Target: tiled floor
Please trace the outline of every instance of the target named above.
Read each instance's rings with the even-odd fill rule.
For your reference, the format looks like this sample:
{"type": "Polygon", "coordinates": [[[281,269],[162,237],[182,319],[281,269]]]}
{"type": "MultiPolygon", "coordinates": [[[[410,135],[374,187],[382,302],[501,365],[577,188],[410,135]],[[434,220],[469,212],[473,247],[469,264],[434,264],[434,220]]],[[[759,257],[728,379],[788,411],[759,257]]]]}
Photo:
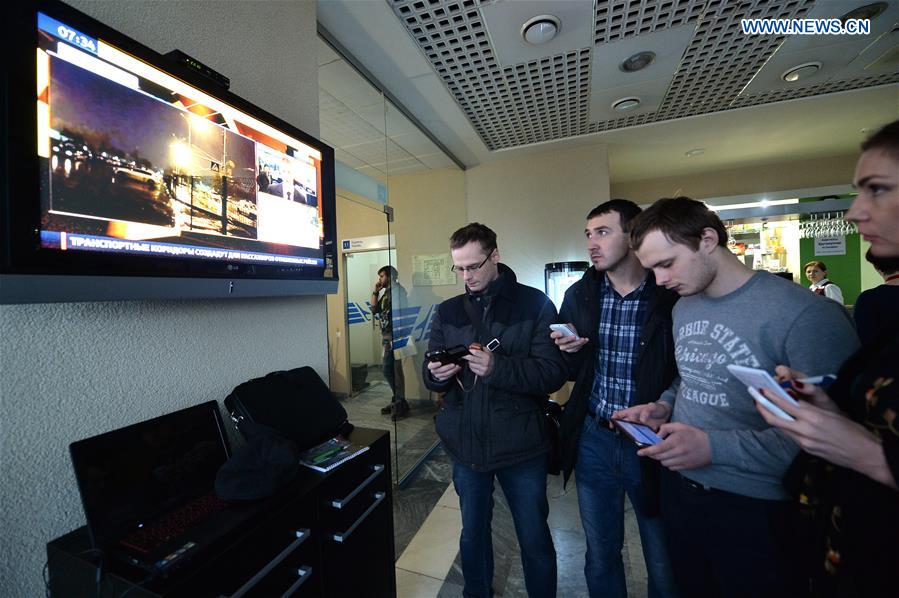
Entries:
{"type": "MultiPolygon", "coordinates": [[[[407,483],[394,491],[397,598],[456,598],[462,595],[463,578],[458,553],[458,544],[461,527],[458,499],[451,483],[452,467],[450,459],[439,446],[418,468],[407,483]]],[[[410,401],[412,409],[409,416],[394,424],[389,417],[380,413],[380,408],[390,402],[391,392],[378,371],[373,368],[369,373],[370,385],[362,392],[343,401],[351,423],[357,426],[388,430],[395,441],[394,467],[401,475],[411,468],[436,440],[433,423],[436,407],[429,401],[410,401]]],[[[550,476],[547,481],[550,507],[549,523],[557,554],[558,576],[558,597],[563,598],[587,597],[587,591],[583,573],[585,543],[578,512],[577,497],[574,478],[563,491],[560,477],[550,476]]],[[[501,491],[497,486],[493,524],[495,562],[494,589],[496,596],[512,598],[526,597],[518,547],[510,514],[501,491]]],[[[636,522],[629,502],[626,506],[624,561],[630,597],[646,596],[645,570],[636,522]]]]}
{"type": "MultiPolygon", "coordinates": [[[[394,506],[397,556],[396,573],[398,598],[445,598],[461,596],[463,580],[458,554],[458,542],[461,529],[458,500],[451,483],[451,463],[445,452],[438,448],[417,472],[407,487],[396,490],[394,506]]],[[[585,543],[580,523],[574,479],[563,492],[560,477],[550,476],[548,487],[550,506],[549,523],[557,554],[558,574],[558,597],[563,598],[588,596],[583,574],[585,543]]],[[[501,491],[497,489],[495,497],[496,504],[493,525],[495,562],[494,589],[497,597],[526,597],[518,548],[510,515],[501,491]]],[[[635,597],[646,596],[645,570],[636,522],[629,504],[626,509],[624,559],[629,595],[635,597]]]]}

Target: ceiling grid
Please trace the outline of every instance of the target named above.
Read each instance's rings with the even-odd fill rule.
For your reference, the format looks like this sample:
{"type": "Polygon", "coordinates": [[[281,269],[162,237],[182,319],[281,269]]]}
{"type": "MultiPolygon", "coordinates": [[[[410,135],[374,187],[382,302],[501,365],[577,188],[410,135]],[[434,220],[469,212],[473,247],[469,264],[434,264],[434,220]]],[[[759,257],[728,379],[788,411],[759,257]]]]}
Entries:
{"type": "Polygon", "coordinates": [[[815,5],[815,0],[596,0],[592,44],[579,49],[516,64],[503,65],[497,60],[481,9],[493,0],[385,0],[424,54],[486,146],[491,151],[767,103],[899,82],[899,74],[880,74],[745,95],[740,94],[783,42],[784,36],[743,36],[740,23],[745,18],[803,18],[815,5]],[[697,27],[657,111],[590,123],[591,60],[595,47],[691,23],[697,27]]]}
{"type": "Polygon", "coordinates": [[[709,0],[701,17],[694,37],[682,59],[680,68],[675,76],[658,113],[659,121],[724,110],[733,101],[784,40],[784,36],[743,36],[740,21],[745,18],[792,19],[802,17],[814,4],[814,0],[797,0],[773,3],[766,0],[736,3],[729,0],[709,0]]]}
{"type": "Polygon", "coordinates": [[[640,0],[599,0],[596,5],[594,44],[610,43],[636,35],[650,33],[656,30],[692,23],[698,18],[706,4],[706,0],[669,0],[647,3],[640,0]]]}

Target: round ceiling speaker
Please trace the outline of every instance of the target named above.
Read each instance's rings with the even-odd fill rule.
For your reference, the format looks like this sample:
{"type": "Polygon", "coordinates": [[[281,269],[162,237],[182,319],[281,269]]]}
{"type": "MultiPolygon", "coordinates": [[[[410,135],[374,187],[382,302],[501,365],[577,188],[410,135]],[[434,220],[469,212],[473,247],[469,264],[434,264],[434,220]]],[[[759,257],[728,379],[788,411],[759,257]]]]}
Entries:
{"type": "Polygon", "coordinates": [[[521,29],[521,34],[525,41],[533,45],[539,45],[544,44],[555,38],[561,28],[559,19],[551,15],[539,15],[530,19],[524,23],[521,29]]]}
{"type": "Polygon", "coordinates": [[[782,78],[785,81],[792,83],[809,77],[817,72],[821,68],[822,64],[819,62],[809,62],[792,67],[783,73],[782,78]]]}
{"type": "Polygon", "coordinates": [[[621,112],[631,110],[637,108],[641,104],[641,100],[637,97],[629,97],[621,98],[613,102],[611,106],[615,110],[621,112]]]}

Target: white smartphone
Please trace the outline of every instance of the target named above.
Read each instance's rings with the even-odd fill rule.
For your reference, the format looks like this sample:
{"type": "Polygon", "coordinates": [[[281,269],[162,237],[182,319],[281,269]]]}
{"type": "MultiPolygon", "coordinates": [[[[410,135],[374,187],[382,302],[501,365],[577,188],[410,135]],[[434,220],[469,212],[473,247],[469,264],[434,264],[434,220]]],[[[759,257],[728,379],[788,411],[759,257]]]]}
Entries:
{"type": "Polygon", "coordinates": [[[784,388],[768,373],[764,370],[731,364],[726,367],[731,373],[747,386],[749,393],[753,399],[776,416],[788,421],[794,421],[794,418],[778,407],[764,396],[758,389],[767,389],[789,403],[799,406],[798,401],[785,392],[784,388]]]}
{"type": "Polygon", "coordinates": [[[564,324],[550,324],[550,328],[554,331],[559,332],[564,336],[578,336],[568,325],[564,324]]]}

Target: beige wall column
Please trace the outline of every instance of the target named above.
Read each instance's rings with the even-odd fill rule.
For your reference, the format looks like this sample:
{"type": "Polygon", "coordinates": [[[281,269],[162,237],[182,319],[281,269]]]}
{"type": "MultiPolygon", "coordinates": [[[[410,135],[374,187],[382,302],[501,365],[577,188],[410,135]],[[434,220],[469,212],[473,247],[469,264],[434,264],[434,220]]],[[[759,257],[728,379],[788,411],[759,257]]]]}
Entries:
{"type": "Polygon", "coordinates": [[[520,282],[545,291],[544,266],[549,262],[585,259],[586,251],[583,239],[583,230],[586,214],[598,204],[609,199],[609,175],[607,146],[593,145],[568,150],[543,153],[507,159],[476,167],[466,172],[468,220],[482,222],[497,232],[502,261],[514,270],[520,282]]]}

